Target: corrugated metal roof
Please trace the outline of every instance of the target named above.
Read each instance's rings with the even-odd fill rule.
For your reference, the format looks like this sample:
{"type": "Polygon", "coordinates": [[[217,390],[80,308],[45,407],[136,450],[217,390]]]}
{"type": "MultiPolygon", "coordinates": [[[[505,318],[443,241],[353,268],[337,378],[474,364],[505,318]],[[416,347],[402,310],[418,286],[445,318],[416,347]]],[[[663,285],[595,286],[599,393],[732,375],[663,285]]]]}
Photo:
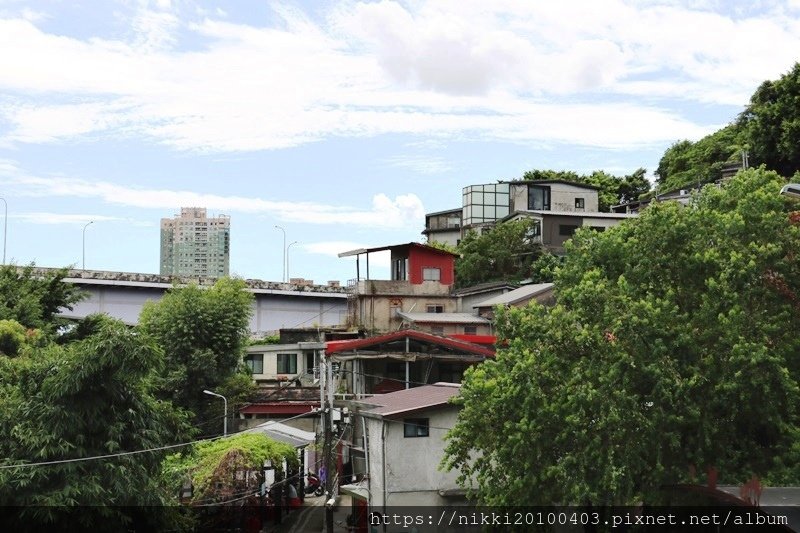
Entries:
{"type": "Polygon", "coordinates": [[[527,299],[532,298],[537,295],[548,291],[552,289],[554,285],[553,283],[543,283],[539,284],[526,285],[519,288],[474,304],[472,308],[487,307],[491,307],[497,305],[509,305],[527,299]]]}
{"type": "Polygon", "coordinates": [[[341,341],[327,341],[326,355],[341,354],[371,348],[389,342],[393,342],[406,338],[433,345],[437,345],[466,354],[474,354],[491,357],[495,354],[495,350],[476,344],[451,338],[447,338],[422,331],[408,329],[361,339],[357,339],[341,341]]]}
{"type": "Polygon", "coordinates": [[[459,255],[451,252],[416,242],[370,248],[362,248],[339,253],[337,257],[347,257],[351,256],[390,250],[394,251],[396,249],[416,247],[424,249],[432,252],[455,257],[460,257],[459,255]]]}
{"type": "Polygon", "coordinates": [[[460,384],[438,382],[431,385],[426,385],[380,395],[375,395],[364,401],[354,402],[365,416],[391,417],[411,412],[419,411],[448,404],[449,399],[457,395],[460,390],[460,384]]]}
{"type": "Polygon", "coordinates": [[[263,433],[267,436],[277,441],[289,444],[296,448],[307,446],[315,441],[315,434],[311,432],[306,431],[283,424],[278,422],[270,421],[247,430],[245,432],[259,433],[263,433]]]}
{"type": "Polygon", "coordinates": [[[418,323],[464,324],[489,324],[490,321],[482,317],[468,313],[428,313],[398,312],[397,315],[411,322],[418,323]]]}
{"type": "Polygon", "coordinates": [[[500,290],[505,289],[512,290],[518,287],[518,284],[514,284],[504,281],[495,281],[493,282],[487,282],[466,287],[454,290],[452,293],[457,296],[463,296],[496,290],[500,290]]]}

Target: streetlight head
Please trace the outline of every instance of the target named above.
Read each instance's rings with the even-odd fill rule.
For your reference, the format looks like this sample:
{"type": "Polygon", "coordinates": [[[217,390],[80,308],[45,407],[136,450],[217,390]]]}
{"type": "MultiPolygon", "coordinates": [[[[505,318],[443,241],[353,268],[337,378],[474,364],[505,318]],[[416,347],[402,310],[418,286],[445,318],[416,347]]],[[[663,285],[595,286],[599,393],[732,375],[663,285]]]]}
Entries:
{"type": "Polygon", "coordinates": [[[800,184],[793,183],[789,183],[781,189],[780,194],[787,196],[791,198],[800,199],[800,184]]]}
{"type": "Polygon", "coordinates": [[[214,393],[208,390],[203,390],[203,393],[213,395],[214,393]]]}

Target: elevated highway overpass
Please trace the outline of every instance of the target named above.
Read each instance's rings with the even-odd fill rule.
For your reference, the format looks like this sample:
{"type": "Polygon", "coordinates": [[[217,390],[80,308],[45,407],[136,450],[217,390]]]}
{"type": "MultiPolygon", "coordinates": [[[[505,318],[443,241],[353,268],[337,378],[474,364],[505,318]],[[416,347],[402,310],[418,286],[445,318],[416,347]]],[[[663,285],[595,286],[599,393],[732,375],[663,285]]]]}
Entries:
{"type": "MultiPolygon", "coordinates": [[[[281,328],[295,328],[319,326],[332,326],[346,323],[347,303],[346,289],[339,287],[312,285],[302,285],[245,279],[248,291],[254,294],[253,312],[250,323],[252,334],[264,334],[274,332],[281,328]]],[[[105,313],[130,325],[136,324],[145,302],[160,300],[168,289],[193,283],[203,287],[212,286],[215,280],[208,278],[177,278],[152,274],[73,269],[68,272],[65,282],[75,284],[88,293],[88,297],[74,306],[73,310],[63,310],[62,316],[79,319],[93,313],[105,313]]],[[[44,274],[58,269],[36,268],[35,271],[44,274]]]]}

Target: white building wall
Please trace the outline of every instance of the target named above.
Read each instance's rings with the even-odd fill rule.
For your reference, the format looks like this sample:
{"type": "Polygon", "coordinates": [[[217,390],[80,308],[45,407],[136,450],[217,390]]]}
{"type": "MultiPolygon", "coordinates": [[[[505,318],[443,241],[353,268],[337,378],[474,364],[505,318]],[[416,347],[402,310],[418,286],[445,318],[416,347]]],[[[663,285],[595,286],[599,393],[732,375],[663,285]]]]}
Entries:
{"type": "MultiPolygon", "coordinates": [[[[599,199],[597,190],[561,183],[544,183],[540,184],[550,188],[550,210],[555,211],[570,211],[597,212],[599,208],[599,199]],[[584,208],[579,210],[575,208],[575,198],[584,198],[584,208]]],[[[530,182],[521,182],[512,184],[511,199],[512,205],[511,212],[528,210],[528,185],[534,185],[538,183],[534,181],[530,182]]]]}
{"type": "Polygon", "coordinates": [[[385,421],[365,418],[368,435],[369,487],[372,498],[372,506],[379,510],[384,504],[384,473],[385,471],[386,506],[427,505],[450,505],[452,501],[439,496],[439,490],[451,490],[459,488],[456,482],[458,471],[444,472],[439,470],[439,465],[444,455],[446,429],[438,428],[453,428],[457,419],[457,407],[446,406],[438,409],[408,416],[411,418],[429,418],[429,437],[404,438],[404,425],[402,419],[385,421]],[[385,447],[381,436],[385,424],[385,447]]]}

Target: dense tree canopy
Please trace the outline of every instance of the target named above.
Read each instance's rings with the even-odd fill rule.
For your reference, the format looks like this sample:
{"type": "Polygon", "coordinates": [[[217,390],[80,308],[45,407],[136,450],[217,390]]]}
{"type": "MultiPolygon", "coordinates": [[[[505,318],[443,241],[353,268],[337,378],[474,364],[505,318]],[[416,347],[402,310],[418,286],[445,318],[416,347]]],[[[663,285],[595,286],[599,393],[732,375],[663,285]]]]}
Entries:
{"type": "Polygon", "coordinates": [[[722,177],[722,169],[727,162],[740,160],[741,156],[742,144],[740,130],[736,125],[729,125],[695,142],[685,140],[677,142],[667,149],[662,157],[656,170],[657,180],[660,192],[666,192],[688,186],[695,186],[716,181],[722,177]]]}
{"type": "Polygon", "coordinates": [[[62,282],[69,270],[62,269],[49,272],[45,274],[37,274],[33,264],[23,267],[12,265],[0,266],[0,319],[14,320],[26,328],[42,330],[48,334],[54,334],[58,328],[67,322],[56,315],[62,307],[72,309],[72,305],[83,299],[85,295],[75,285],[62,282]]]}
{"type": "Polygon", "coordinates": [[[768,168],[788,177],[800,170],[800,63],[796,63],[789,72],[776,81],[764,81],[752,96],[749,105],[739,118],[738,124],[751,152],[751,161],[756,165],[764,164],[768,168]]]}
{"type": "Polygon", "coordinates": [[[800,227],[796,216],[786,216],[792,205],[777,193],[785,181],[773,172],[753,170],[740,174],[722,189],[707,186],[691,208],[669,201],[651,206],[639,216],[601,234],[579,229],[556,276],[557,306],[505,310],[498,313],[498,334],[509,342],[495,357],[467,372],[459,401],[464,405],[456,427],[449,436],[447,465],[460,469],[465,480],[471,479],[478,499],[487,504],[553,504],[576,503],[626,504],[652,497],[662,484],[690,481],[690,466],[703,473],[709,466],[718,469],[721,483],[740,484],[755,474],[774,484],[800,482],[798,400],[800,372],[800,227]]]}
{"type": "Polygon", "coordinates": [[[241,366],[242,356],[249,337],[249,320],[253,295],[244,290],[244,281],[223,277],[212,288],[200,288],[194,285],[173,289],[158,302],[146,305],[140,316],[140,329],[155,340],[164,352],[166,368],[158,381],[162,397],[194,413],[197,426],[203,434],[219,433],[222,426],[223,405],[221,401],[204,394],[203,390],[208,389],[226,396],[232,405],[252,389],[252,379],[241,366]]]}
{"type": "Polygon", "coordinates": [[[629,175],[623,176],[615,176],[602,171],[596,171],[590,174],[584,175],[571,171],[533,170],[525,172],[522,179],[528,181],[553,180],[562,180],[591,185],[599,187],[599,210],[603,212],[608,211],[611,206],[635,200],[641,195],[650,190],[650,185],[645,176],[646,172],[642,167],[629,175]]]}
{"type": "Polygon", "coordinates": [[[796,63],[791,70],[776,81],[764,81],[752,96],[747,107],[737,120],[717,131],[695,142],[684,140],[675,143],[663,154],[656,171],[660,191],[674,190],[688,186],[713,182],[721,178],[721,171],[726,162],[741,162],[742,151],[748,152],[749,166],[756,167],[762,164],[788,178],[800,170],[800,85],[800,63],[796,63]]]}
{"type": "Polygon", "coordinates": [[[158,485],[161,461],[167,452],[151,452],[75,462],[71,460],[160,447],[186,437],[188,426],[170,404],[156,400],[151,392],[150,375],[161,366],[161,352],[153,343],[120,322],[104,317],[95,333],[78,342],[34,347],[13,358],[0,355],[0,505],[27,506],[19,519],[27,525],[77,519],[85,527],[114,524],[124,529],[125,519],[132,516],[120,506],[164,505],[165,493],[158,485]],[[25,467],[7,466],[64,460],[68,462],[25,467]]]}
{"type": "Polygon", "coordinates": [[[530,276],[531,265],[541,254],[541,247],[532,235],[534,221],[523,219],[499,224],[481,234],[471,231],[458,243],[457,252],[462,255],[456,262],[456,283],[462,287],[492,281],[518,281],[530,276]]]}

